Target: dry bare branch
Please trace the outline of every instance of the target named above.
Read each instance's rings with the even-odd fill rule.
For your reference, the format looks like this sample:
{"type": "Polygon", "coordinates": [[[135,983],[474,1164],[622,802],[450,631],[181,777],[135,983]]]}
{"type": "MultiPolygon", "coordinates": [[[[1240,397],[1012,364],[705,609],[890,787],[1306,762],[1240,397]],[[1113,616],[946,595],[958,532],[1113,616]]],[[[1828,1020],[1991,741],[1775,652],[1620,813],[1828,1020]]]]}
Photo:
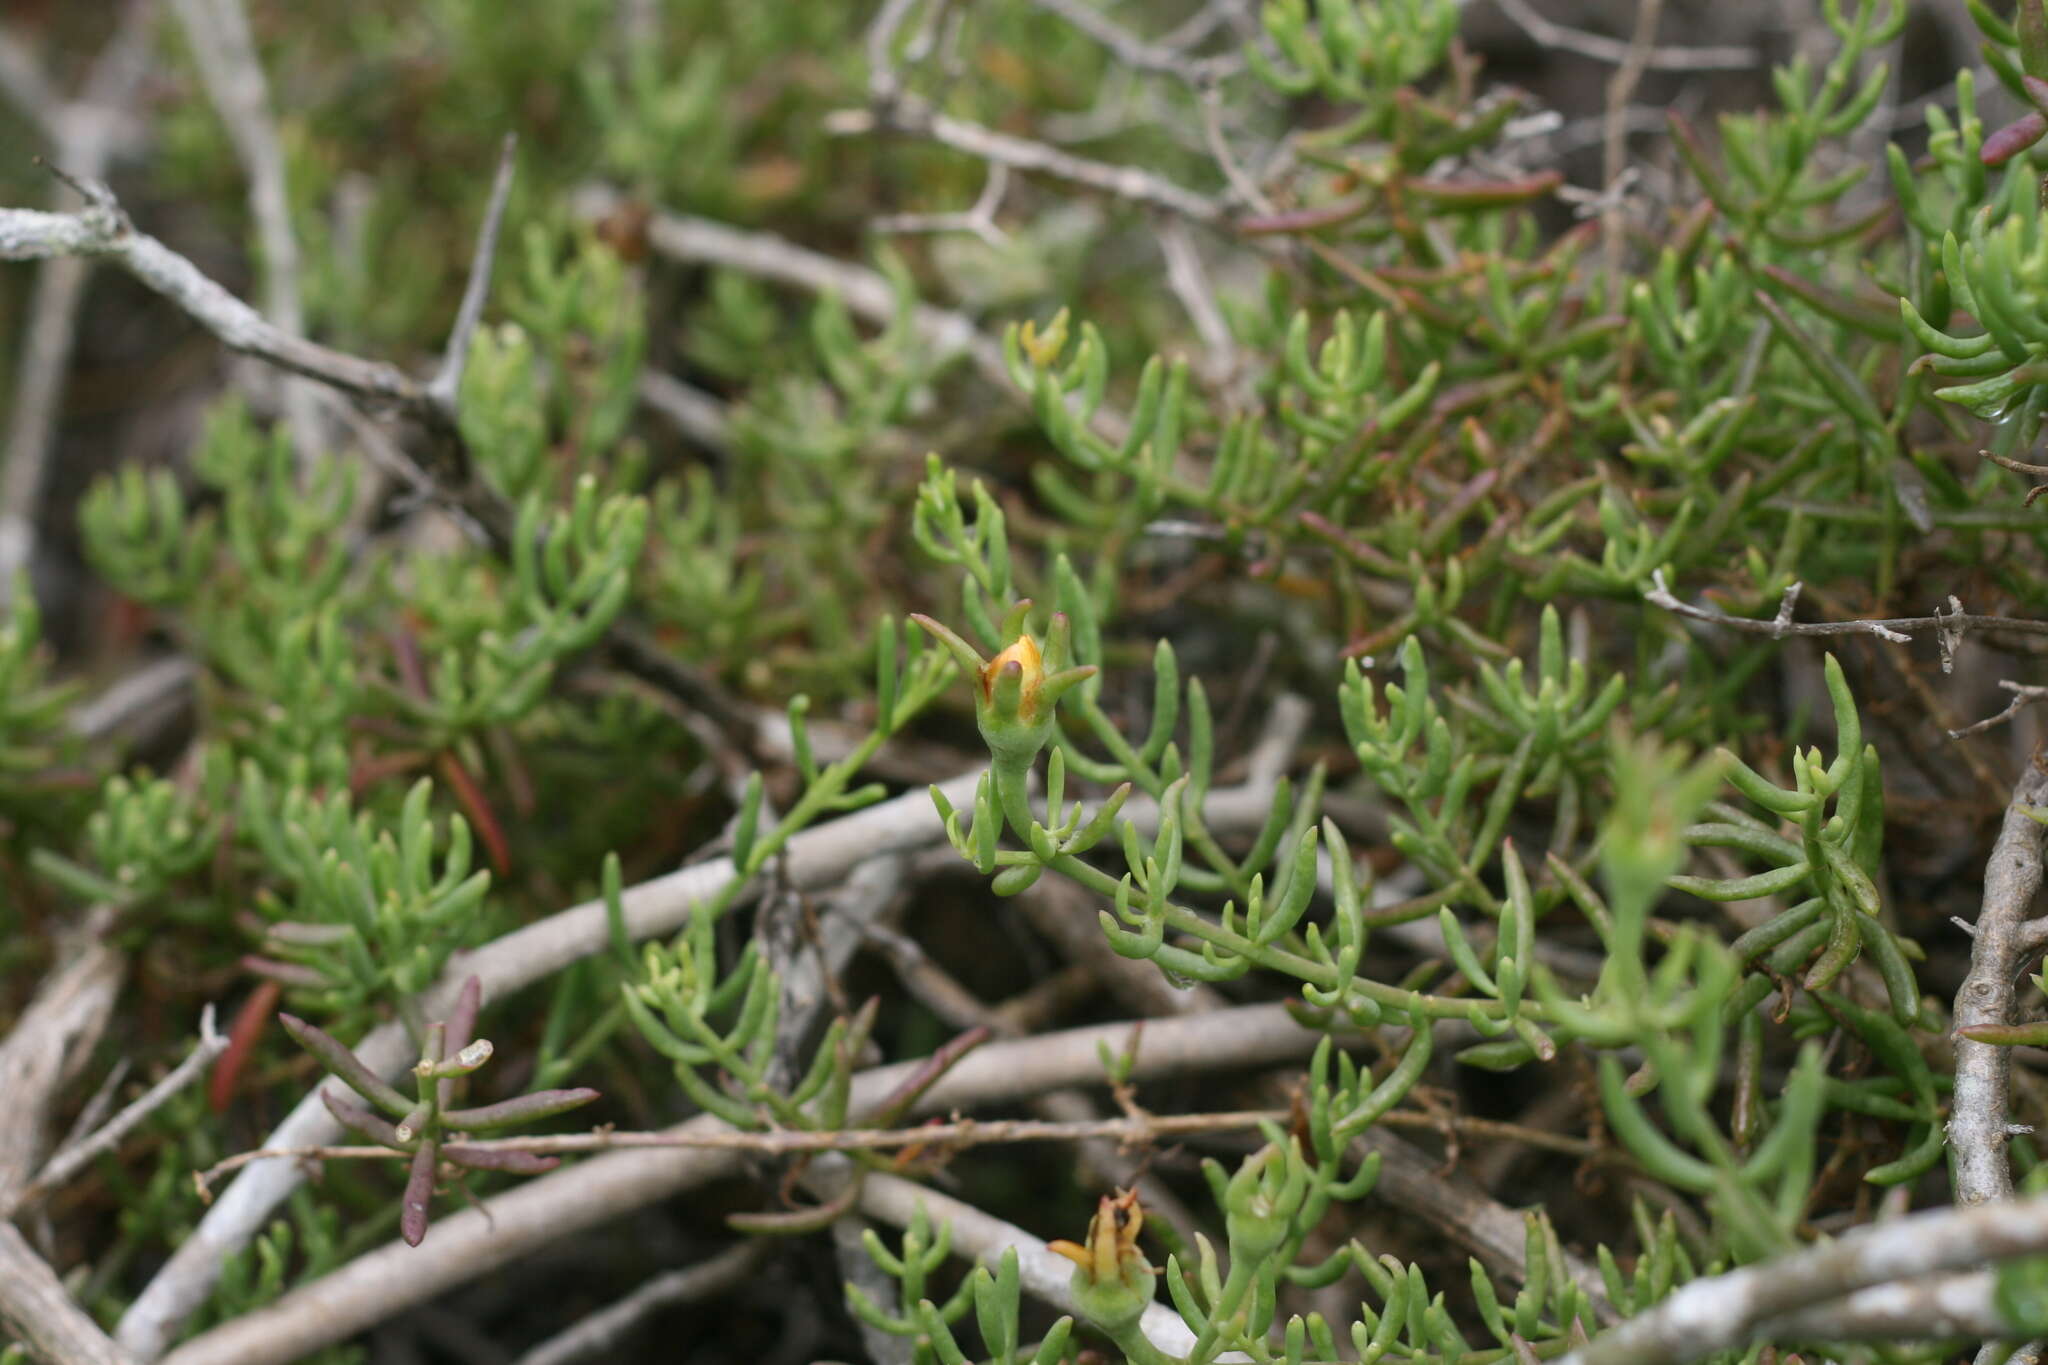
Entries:
{"type": "Polygon", "coordinates": [[[2014,1189],[2007,1149],[2007,1115],[2010,1050],[1963,1037],[1963,1029],[2013,1023],[2014,983],[2025,950],[2023,936],[2043,875],[2042,848],[2045,829],[2027,813],[2048,798],[2048,764],[2038,749],[2014,790],[1985,872],[1984,893],[1971,942],[1971,967],[1954,1001],[1955,1057],[1954,1099],[1947,1127],[1956,1200],[1964,1208],[2009,1199],[2014,1189]]]}
{"type": "MultiPolygon", "coordinates": [[[[1635,45],[1554,22],[1537,12],[1530,0],[1493,0],[1499,10],[1540,46],[1571,52],[1599,61],[1618,65],[1629,61],[1635,45]]],[[[1696,47],[1650,46],[1641,56],[1645,69],[1675,71],[1748,70],[1760,66],[1763,57],[1756,49],[1736,46],[1706,46],[1696,47]]]]}
{"type": "MultiPolygon", "coordinates": [[[[274,1303],[205,1332],[163,1358],[171,1365],[281,1365],[579,1229],[599,1225],[638,1207],[741,1169],[735,1152],[666,1149],[609,1153],[522,1184],[475,1207],[436,1221],[433,1236],[416,1249],[395,1241],[288,1293],[274,1303]]],[[[1018,1041],[990,1043],[962,1058],[917,1100],[917,1112],[939,1113],[1102,1080],[1098,1045],[1121,1053],[1138,1024],[1121,1023],[1075,1029],[1018,1041]]],[[[1281,1005],[1259,1005],[1181,1019],[1146,1021],[1135,1055],[1133,1079],[1273,1065],[1305,1056],[1322,1037],[1297,1025],[1281,1005]]],[[[913,1061],[871,1069],[855,1077],[852,1112],[869,1113],[924,1064],[913,1061]]],[[[701,1115],[681,1128],[714,1133],[726,1126],[701,1115]]]]}
{"type": "Polygon", "coordinates": [[[0,208],[0,260],[46,260],[68,255],[109,261],[164,297],[234,351],[254,355],[288,371],[318,380],[352,397],[374,405],[388,405],[428,420],[438,415],[422,386],[395,366],[342,353],[283,330],[199,271],[191,262],[150,235],[137,231],[104,186],[94,186],[91,201],[77,214],[0,208]]]}
{"type": "Polygon", "coordinates": [[[135,1365],[133,1357],[114,1343],[72,1299],[54,1273],[11,1223],[0,1219],[0,1319],[33,1356],[49,1365],[135,1365]]]}
{"type": "MultiPolygon", "coordinates": [[[[172,0],[207,92],[248,179],[248,200],[257,240],[264,314],[286,332],[302,335],[306,329],[300,290],[300,256],[290,214],[285,155],[266,78],[241,0],[172,0]]],[[[325,446],[318,390],[289,378],[283,385],[282,399],[287,422],[302,460],[325,446]]]]}
{"type": "Polygon", "coordinates": [[[638,381],[638,395],[641,402],[665,419],[687,438],[713,451],[728,455],[731,447],[730,417],[726,405],[716,398],[665,373],[649,370],[643,372],[638,381]]]}
{"type": "Polygon", "coordinates": [[[1004,165],[990,165],[983,188],[973,205],[964,211],[937,213],[900,213],[879,215],[870,222],[874,230],[884,234],[942,234],[958,232],[970,233],[992,248],[1002,248],[1009,238],[994,218],[1008,187],[1009,171],[1004,165]]]}
{"type": "Polygon", "coordinates": [[[1645,1313],[1621,1323],[1563,1359],[1561,1365],[1680,1365],[1743,1345],[1776,1320],[1809,1310],[1817,1312],[1848,1295],[1877,1286],[1902,1283],[1909,1291],[1926,1277],[1979,1268],[1994,1261],[2048,1250],[2048,1195],[1921,1213],[1854,1229],[1835,1241],[1685,1285],[1645,1313]]]}
{"type": "MultiPolygon", "coordinates": [[[[653,250],[675,261],[718,266],[813,293],[836,295],[852,313],[875,324],[893,321],[899,305],[896,290],[879,272],[800,247],[772,234],[745,231],[699,217],[656,210],[647,221],[647,239],[653,250]]],[[[909,324],[937,360],[964,354],[977,372],[1003,393],[1017,395],[1000,344],[963,313],[914,303],[909,324]]],[[[585,221],[607,218],[621,209],[628,201],[608,185],[586,185],[574,195],[574,212],[585,221]]],[[[1105,403],[1097,410],[1091,426],[1106,439],[1120,442],[1128,430],[1128,419],[1105,403]]]]}
{"type": "Polygon", "coordinates": [[[1626,162],[1627,138],[1627,113],[1640,80],[1647,69],[1663,10],[1663,0],[1638,0],[1633,36],[1607,85],[1603,144],[1602,217],[1603,247],[1610,291],[1621,289],[1626,237],[1627,213],[1625,195],[1630,175],[1626,162]]]}
{"type": "Polygon", "coordinates": [[[111,907],[101,906],[89,910],[72,935],[74,941],[59,967],[48,975],[0,1048],[0,1170],[0,1209],[11,1208],[36,1166],[57,1088],[81,1066],[100,1036],[113,1009],[127,966],[127,955],[104,939],[117,916],[111,907]]]}
{"type": "MultiPolygon", "coordinates": [[[[117,1336],[131,1351],[148,1360],[161,1354],[184,1319],[210,1294],[223,1262],[266,1224],[271,1212],[304,1178],[298,1162],[282,1160],[255,1163],[237,1176],[125,1314],[117,1336]]],[[[601,898],[575,906],[455,958],[420,1009],[429,1018],[442,1013],[467,975],[477,975],[488,1000],[500,997],[602,949],[608,941],[606,909],[601,898]]],[[[800,888],[834,884],[864,859],[930,844],[942,834],[928,794],[914,792],[801,833],[790,841],[787,865],[791,883],[800,888]]],[[[719,857],[627,889],[621,898],[629,932],[636,940],[671,933],[687,921],[692,906],[709,899],[735,874],[730,859],[719,857]]],[[[267,1147],[319,1146],[333,1142],[341,1131],[314,1090],[272,1131],[267,1147]]],[[[354,1050],[384,1076],[396,1075],[418,1055],[401,1024],[391,1023],[370,1032],[354,1050]]],[[[952,800],[972,800],[973,778],[958,778],[944,786],[952,800]]]]}
{"type": "Polygon", "coordinates": [[[1055,15],[1105,48],[1123,67],[1170,75],[1192,84],[1206,83],[1240,70],[1245,63],[1236,53],[1196,59],[1187,53],[1188,42],[1148,42],[1115,23],[1087,0],[1032,0],[1037,7],[1055,15]]]}
{"type": "MultiPolygon", "coordinates": [[[[1254,1129],[1262,1122],[1285,1122],[1286,1110],[1256,1110],[1061,1121],[1014,1119],[960,1119],[908,1128],[822,1130],[617,1132],[601,1129],[586,1133],[462,1141],[464,1151],[568,1155],[616,1150],[682,1148],[737,1151],[765,1155],[820,1152],[900,1150],[907,1147],[965,1149],[980,1146],[1109,1139],[1137,1147],[1184,1135],[1254,1129]]],[[[386,1160],[407,1154],[382,1146],[311,1146],[259,1149],[227,1158],[195,1176],[201,1187],[256,1160],[386,1160]]],[[[1588,1155],[1593,1145],[1570,1139],[1555,1139],[1577,1155],[1588,1155]]],[[[1438,1127],[1447,1121],[1411,1114],[1418,1127],[1438,1127]]]]}
{"type": "MultiPolygon", "coordinates": [[[[724,267],[817,294],[836,294],[852,313],[873,322],[886,323],[894,318],[898,305],[896,290],[879,272],[799,247],[771,234],[744,231],[701,217],[656,211],[647,222],[648,243],[655,251],[673,260],[724,267]]],[[[990,382],[1008,390],[1011,384],[1000,346],[965,315],[920,304],[913,309],[911,326],[939,359],[963,353],[990,382]]],[[[617,191],[602,185],[586,185],[575,194],[574,211],[586,222],[611,216],[627,202],[617,191]]]]}
{"type": "Polygon", "coordinates": [[[828,116],[824,124],[831,133],[850,136],[882,131],[922,137],[987,162],[1008,166],[1011,170],[1043,175],[1138,205],[1168,211],[1199,222],[1214,222],[1222,218],[1226,205],[1218,198],[1195,191],[1139,168],[1075,156],[1043,143],[944,114],[919,97],[904,93],[873,109],[841,111],[828,116]]]}
{"type": "Polygon", "coordinates": [[[428,396],[442,408],[451,425],[455,419],[461,385],[468,358],[488,294],[505,209],[508,202],[515,162],[517,136],[507,133],[501,144],[500,156],[472,260],[472,264],[441,366],[427,386],[428,396]]]}
{"type": "Polygon", "coordinates": [[[1959,739],[1987,731],[2011,719],[2029,706],[2048,699],[2048,687],[2018,683],[2008,679],[1998,681],[1999,687],[2013,694],[2013,700],[1999,712],[1967,726],[1946,731],[1950,739],[1959,739]]]}
{"type": "Polygon", "coordinates": [[[214,1007],[209,1003],[202,1013],[199,1040],[177,1067],[102,1126],[76,1141],[67,1144],[52,1156],[15,1199],[16,1208],[32,1202],[67,1182],[96,1157],[113,1149],[133,1129],[186,1086],[190,1085],[228,1046],[228,1039],[215,1030],[214,1007]]]}
{"type": "Polygon", "coordinates": [[[1762,1331],[1775,1337],[1810,1340],[1901,1340],[1949,1337],[1995,1337],[2009,1330],[1995,1300],[1996,1274],[1990,1271],[1976,1271],[1872,1286],[1823,1305],[1769,1321],[1762,1331]]]}
{"type": "Polygon", "coordinates": [[[703,1262],[651,1278],[627,1296],[578,1320],[575,1324],[520,1355],[515,1365],[561,1365],[614,1352],[620,1342],[645,1318],[663,1310],[719,1295],[750,1278],[774,1248],[768,1239],[756,1238],[747,1240],[703,1262]]]}
{"type": "MultiPolygon", "coordinates": [[[[21,347],[20,366],[10,400],[0,474],[0,584],[9,584],[34,558],[44,478],[75,340],[77,315],[91,268],[87,260],[66,258],[49,261],[39,274],[21,347]]],[[[145,5],[130,2],[76,100],[60,101],[18,43],[0,34],[0,90],[47,136],[47,155],[63,170],[93,179],[102,175],[116,151],[135,136],[128,108],[148,67],[153,45],[145,5]]],[[[12,610],[10,594],[0,602],[0,618],[12,610]]],[[[69,187],[62,187],[58,202],[68,202],[69,187]]]]}
{"type": "Polygon", "coordinates": [[[1660,570],[1653,573],[1652,586],[1644,591],[1644,600],[1681,616],[1743,632],[1779,639],[1797,636],[1871,635],[1891,643],[1908,643],[1912,638],[1908,631],[1932,629],[1946,633],[1952,643],[1970,629],[2034,635],[2048,635],[2048,620],[1971,614],[1960,611],[1918,617],[1812,622],[1796,622],[1791,618],[1803,585],[1795,583],[1786,589],[1778,611],[1772,619],[1742,617],[1681,601],[1669,589],[1660,570]]]}

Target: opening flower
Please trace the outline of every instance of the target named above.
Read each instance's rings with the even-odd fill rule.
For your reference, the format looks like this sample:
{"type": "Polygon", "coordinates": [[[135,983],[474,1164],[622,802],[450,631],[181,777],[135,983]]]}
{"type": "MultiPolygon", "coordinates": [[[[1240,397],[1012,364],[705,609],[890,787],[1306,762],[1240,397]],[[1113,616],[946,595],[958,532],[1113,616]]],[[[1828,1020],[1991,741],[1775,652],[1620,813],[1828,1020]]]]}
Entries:
{"type": "Polygon", "coordinates": [[[1064,614],[1054,613],[1042,641],[1021,629],[1029,602],[1018,603],[1004,622],[1005,633],[1016,631],[1015,638],[992,659],[986,660],[954,631],[927,616],[915,615],[910,618],[946,647],[976,682],[977,725],[994,758],[1013,765],[1028,764],[1052,738],[1056,702],[1068,690],[1096,673],[1095,666],[1068,667],[1070,627],[1064,614]]]}
{"type": "Polygon", "coordinates": [[[1089,1225],[1086,1246],[1060,1239],[1049,1244],[1049,1249],[1077,1263],[1073,1288],[1084,1315],[1107,1329],[1136,1320],[1153,1299],[1157,1273],[1136,1245],[1145,1218],[1135,1188],[1102,1197],[1089,1225]]]}
{"type": "Polygon", "coordinates": [[[1018,716],[1028,723],[1036,717],[1044,675],[1043,656],[1034,638],[1023,634],[977,671],[983,704],[994,704],[998,681],[1014,668],[1019,697],[1018,716]]]}

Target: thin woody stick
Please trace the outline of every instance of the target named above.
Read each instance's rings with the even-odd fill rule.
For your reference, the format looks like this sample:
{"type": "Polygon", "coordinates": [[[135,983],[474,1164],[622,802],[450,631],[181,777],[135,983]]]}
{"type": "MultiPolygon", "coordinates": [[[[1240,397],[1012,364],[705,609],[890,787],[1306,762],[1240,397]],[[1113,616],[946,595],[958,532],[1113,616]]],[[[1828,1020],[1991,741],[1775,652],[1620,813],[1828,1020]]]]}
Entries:
{"type": "MultiPolygon", "coordinates": [[[[475,1207],[436,1221],[433,1234],[418,1249],[391,1243],[255,1311],[213,1328],[163,1358],[172,1365],[282,1365],[572,1232],[741,1169],[739,1151],[671,1148],[607,1153],[517,1186],[475,1207]]],[[[920,1098],[920,1110],[938,1112],[1102,1080],[1098,1046],[1121,1052],[1135,1024],[1122,1023],[1068,1030],[1024,1040],[989,1043],[966,1056],[920,1098]]],[[[1179,1019],[1144,1021],[1133,1079],[1224,1069],[1255,1068],[1303,1058],[1323,1036],[1301,1028],[1281,1005],[1255,1005],[1179,1019]]],[[[868,1114],[923,1064],[915,1061],[874,1068],[855,1077],[851,1110],[868,1114]]],[[[680,1126],[680,1131],[711,1133],[730,1130],[706,1115],[680,1126]]]]}

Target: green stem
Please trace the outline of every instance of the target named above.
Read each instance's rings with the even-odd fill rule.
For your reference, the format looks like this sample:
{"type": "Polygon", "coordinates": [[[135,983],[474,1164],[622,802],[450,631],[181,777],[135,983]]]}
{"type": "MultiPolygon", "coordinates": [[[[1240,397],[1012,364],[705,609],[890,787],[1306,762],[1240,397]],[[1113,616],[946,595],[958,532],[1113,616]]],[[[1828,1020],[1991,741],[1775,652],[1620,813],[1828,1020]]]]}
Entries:
{"type": "Polygon", "coordinates": [[[1140,1317],[1117,1329],[1104,1329],[1124,1354],[1128,1365],[1187,1365],[1183,1358],[1170,1356],[1152,1343],[1142,1330],[1140,1317]]]}
{"type": "Polygon", "coordinates": [[[918,685],[906,685],[890,728],[876,727],[845,757],[821,771],[786,814],[757,841],[744,867],[737,867],[733,876],[702,910],[720,918],[748,882],[800,832],[820,816],[844,793],[848,784],[887,741],[893,729],[900,729],[936,696],[950,678],[950,670],[936,668],[918,685]]]}
{"type": "MultiPolygon", "coordinates": [[[[1469,1018],[1474,1009],[1490,1018],[1505,1018],[1504,1006],[1497,1001],[1427,995],[1358,978],[1341,983],[1334,970],[1301,955],[1271,946],[1260,945],[1244,935],[1224,929],[1190,908],[1164,901],[1165,918],[1171,928],[1198,938],[1225,951],[1326,990],[1347,987],[1385,1007],[1401,1011],[1419,1011],[1432,1018],[1469,1018]]],[[[1048,866],[1093,891],[1111,898],[1118,894],[1119,881],[1073,855],[1059,855],[1048,866]]],[[[1524,999],[1520,1011],[1523,1016],[1542,1021],[1548,1017],[1542,1003],[1524,999]]],[[[1133,903],[1144,906],[1149,904],[1143,892],[1132,892],[1133,903]]]]}
{"type": "MultiPolygon", "coordinates": [[[[1028,848],[1030,844],[1030,829],[1036,821],[1029,803],[1030,761],[1014,764],[995,758],[991,764],[996,797],[1005,818],[1016,839],[1028,848]]],[[[1057,819],[1057,812],[1048,812],[1049,818],[1057,819]]]]}

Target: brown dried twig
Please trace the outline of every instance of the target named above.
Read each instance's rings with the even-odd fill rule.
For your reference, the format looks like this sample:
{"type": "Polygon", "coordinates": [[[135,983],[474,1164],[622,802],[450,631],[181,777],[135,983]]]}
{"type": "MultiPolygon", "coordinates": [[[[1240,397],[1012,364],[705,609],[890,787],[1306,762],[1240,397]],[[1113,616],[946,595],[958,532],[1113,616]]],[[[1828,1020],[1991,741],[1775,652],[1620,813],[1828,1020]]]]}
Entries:
{"type": "MultiPolygon", "coordinates": [[[[1133,1146],[1152,1145],[1161,1139],[1191,1134],[1253,1129],[1263,1122],[1286,1122],[1287,1110],[1258,1110],[1063,1121],[1024,1119],[960,1119],[905,1128],[869,1128],[822,1130],[614,1132],[602,1129],[586,1133],[463,1141],[465,1151],[561,1155],[615,1150],[671,1148],[736,1151],[765,1155],[844,1151],[884,1151],[915,1147],[963,1149],[988,1145],[1109,1139],[1133,1146]]],[[[310,1146],[260,1149],[234,1155],[193,1176],[196,1186],[204,1192],[220,1177],[256,1160],[376,1160],[411,1155],[381,1146],[310,1146]]],[[[1416,1126],[1440,1127],[1444,1120],[1415,1114],[1416,1126]]],[[[1589,1155],[1591,1145],[1564,1138],[1577,1155],[1589,1155]]]]}

